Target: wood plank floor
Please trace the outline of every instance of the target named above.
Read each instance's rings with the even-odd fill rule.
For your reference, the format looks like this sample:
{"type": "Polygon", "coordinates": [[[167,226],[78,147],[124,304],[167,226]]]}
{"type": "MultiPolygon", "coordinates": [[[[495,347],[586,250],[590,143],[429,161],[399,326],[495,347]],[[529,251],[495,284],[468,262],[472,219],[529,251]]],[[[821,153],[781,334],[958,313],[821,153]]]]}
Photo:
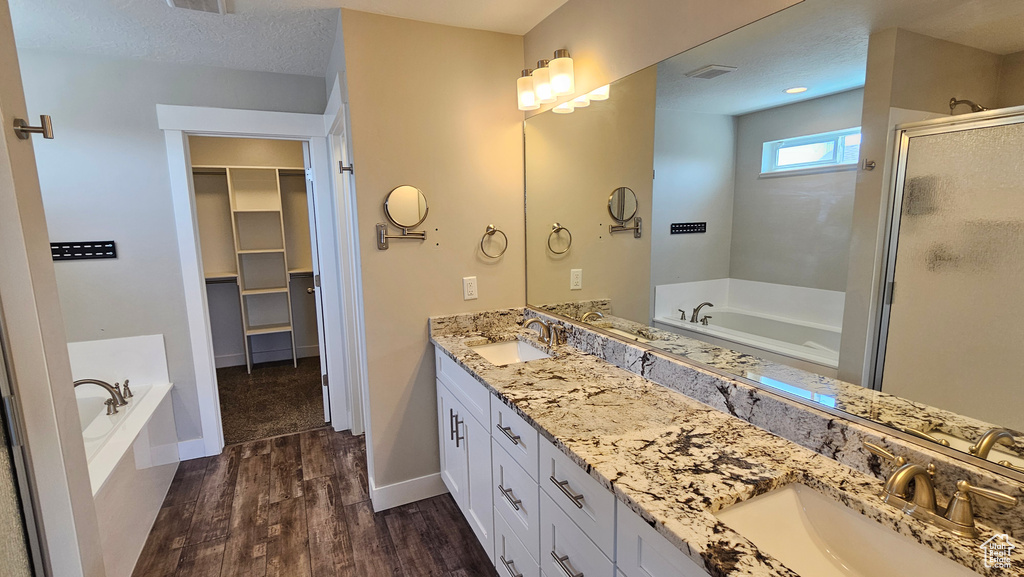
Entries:
{"type": "Polygon", "coordinates": [[[368,497],[364,438],[322,429],[227,447],[221,455],[181,463],[132,577],[435,577],[495,577],[497,573],[449,494],[374,514],[368,497]]]}

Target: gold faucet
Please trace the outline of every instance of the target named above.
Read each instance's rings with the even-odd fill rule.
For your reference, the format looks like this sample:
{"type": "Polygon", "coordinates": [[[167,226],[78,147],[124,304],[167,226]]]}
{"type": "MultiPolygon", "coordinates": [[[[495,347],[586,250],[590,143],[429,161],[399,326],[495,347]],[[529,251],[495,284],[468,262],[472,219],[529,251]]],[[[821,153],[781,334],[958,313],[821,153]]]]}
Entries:
{"type": "Polygon", "coordinates": [[[999,428],[994,428],[985,432],[977,442],[968,449],[969,453],[983,459],[987,459],[992,447],[997,443],[1006,446],[1013,447],[1015,444],[1015,440],[1012,434],[1005,429],[999,428]]]}
{"type": "Polygon", "coordinates": [[[987,498],[1003,505],[1016,506],[1019,502],[1017,498],[995,490],[976,487],[963,480],[957,481],[957,490],[945,508],[939,507],[936,502],[934,488],[932,481],[935,471],[934,465],[922,466],[910,463],[904,457],[899,457],[879,446],[866,442],[865,446],[872,454],[895,463],[898,467],[887,480],[882,495],[883,501],[918,519],[963,537],[976,538],[981,534],[975,524],[971,494],[987,498]],[[911,481],[914,486],[913,495],[909,497],[908,492],[911,481]]]}
{"type": "Polygon", "coordinates": [[[539,325],[540,341],[550,343],[550,338],[551,330],[549,324],[539,318],[534,317],[526,321],[523,328],[529,328],[535,324],[539,325]]]}

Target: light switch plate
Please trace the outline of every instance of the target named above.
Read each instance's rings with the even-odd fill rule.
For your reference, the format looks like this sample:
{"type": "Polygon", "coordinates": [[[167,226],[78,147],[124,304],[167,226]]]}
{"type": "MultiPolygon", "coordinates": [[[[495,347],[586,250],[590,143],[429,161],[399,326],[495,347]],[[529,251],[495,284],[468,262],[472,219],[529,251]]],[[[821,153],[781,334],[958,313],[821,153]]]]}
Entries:
{"type": "Polygon", "coordinates": [[[474,275],[473,277],[463,277],[463,286],[464,300],[473,300],[478,298],[478,288],[477,279],[474,275]]]}
{"type": "Polygon", "coordinates": [[[583,286],[582,275],[582,269],[571,269],[570,278],[570,290],[582,290],[583,286]]]}

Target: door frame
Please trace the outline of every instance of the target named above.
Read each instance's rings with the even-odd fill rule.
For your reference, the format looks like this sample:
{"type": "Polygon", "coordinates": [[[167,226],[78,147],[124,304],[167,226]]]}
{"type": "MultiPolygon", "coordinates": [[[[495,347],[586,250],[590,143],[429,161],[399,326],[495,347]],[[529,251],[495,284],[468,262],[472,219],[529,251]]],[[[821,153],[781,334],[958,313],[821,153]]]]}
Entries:
{"type": "Polygon", "coordinates": [[[331,210],[317,217],[317,235],[326,241],[319,246],[320,268],[326,350],[320,352],[327,357],[329,394],[333,428],[338,431],[349,429],[355,413],[361,412],[360,405],[351,405],[347,374],[352,362],[343,355],[350,341],[359,340],[358,334],[350,333],[346,321],[353,313],[342,299],[342,273],[354,265],[333,241],[353,233],[343,225],[349,221],[341,212],[348,206],[334,198],[324,115],[169,105],[156,105],[158,127],[164,131],[191,348],[199,401],[199,417],[203,437],[178,443],[182,460],[218,454],[223,450],[224,441],[205,283],[197,222],[194,186],[190,168],[188,135],[296,140],[308,144],[312,186],[318,206],[330,206],[331,210]]]}
{"type": "Polygon", "coordinates": [[[895,127],[895,144],[892,162],[893,168],[887,206],[884,253],[881,263],[882,273],[879,277],[879,285],[876,289],[877,299],[875,342],[874,352],[865,381],[872,390],[881,390],[893,293],[893,282],[898,251],[899,233],[910,138],[946,133],[1024,123],[1024,106],[1013,107],[902,124],[895,127]]]}

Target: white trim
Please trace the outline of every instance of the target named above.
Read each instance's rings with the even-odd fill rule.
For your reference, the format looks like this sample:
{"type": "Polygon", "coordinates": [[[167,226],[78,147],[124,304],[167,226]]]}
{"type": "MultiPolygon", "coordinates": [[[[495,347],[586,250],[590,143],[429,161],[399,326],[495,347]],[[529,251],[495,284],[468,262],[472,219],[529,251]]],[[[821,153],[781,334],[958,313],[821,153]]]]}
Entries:
{"type": "MultiPolygon", "coordinates": [[[[205,455],[219,454],[224,446],[209,318],[195,210],[194,187],[189,166],[188,134],[304,140],[308,143],[314,193],[333,190],[330,176],[331,166],[323,115],[163,105],[157,105],[158,126],[165,134],[187,314],[199,402],[200,422],[205,455]]],[[[324,323],[329,343],[339,343],[325,347],[329,371],[335,371],[336,377],[329,380],[333,424],[338,431],[348,427],[348,391],[344,353],[350,336],[336,323],[324,323]],[[329,339],[334,332],[336,340],[329,339]]],[[[359,273],[331,265],[321,269],[321,281],[326,317],[348,322],[341,313],[341,277],[359,273]]],[[[338,263],[332,243],[326,243],[320,260],[338,263]]],[[[347,224],[351,219],[340,220],[334,215],[332,223],[347,224]]],[[[342,229],[346,235],[355,232],[342,229]]]]}
{"type": "Polygon", "coordinates": [[[179,460],[183,461],[206,457],[205,440],[202,438],[183,441],[178,441],[178,452],[179,460]]]}
{"type": "Polygon", "coordinates": [[[371,481],[368,486],[373,510],[377,512],[425,499],[448,493],[448,488],[444,485],[440,472],[380,487],[376,487],[371,481]]]}

